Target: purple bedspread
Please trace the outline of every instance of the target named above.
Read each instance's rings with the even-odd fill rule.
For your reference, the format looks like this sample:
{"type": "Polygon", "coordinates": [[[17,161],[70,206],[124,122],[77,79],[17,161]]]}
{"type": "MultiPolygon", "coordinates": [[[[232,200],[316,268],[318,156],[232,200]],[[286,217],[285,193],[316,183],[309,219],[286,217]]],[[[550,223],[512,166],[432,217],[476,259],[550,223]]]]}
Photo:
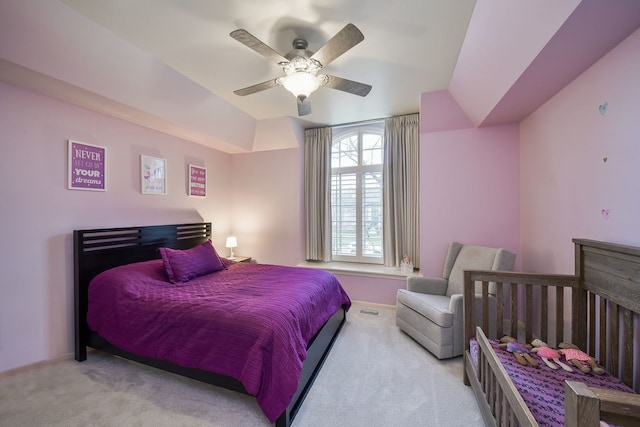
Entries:
{"type": "Polygon", "coordinates": [[[116,346],[135,354],[166,360],[182,366],[211,371],[238,379],[249,393],[253,395],[269,420],[273,423],[288,406],[297,388],[308,343],[331,316],[342,306],[348,309],[352,303],[335,276],[322,270],[249,263],[233,263],[227,269],[182,283],[172,284],[168,282],[161,259],[114,268],[95,277],[89,286],[88,324],[91,329],[116,346]]]}
{"type": "MultiPolygon", "coordinates": [[[[538,362],[539,367],[523,366],[517,362],[514,355],[506,350],[499,348],[497,340],[489,340],[500,361],[533,415],[540,426],[564,427],[564,380],[583,382],[590,387],[602,388],[634,393],[633,390],[616,377],[608,373],[601,375],[592,373],[584,374],[575,367],[571,373],[561,369],[553,370],[546,366],[540,357],[535,354],[531,353],[538,362]]],[[[470,346],[470,355],[477,368],[479,346],[476,340],[472,339],[470,346]]],[[[566,362],[563,357],[562,361],[566,362]]]]}

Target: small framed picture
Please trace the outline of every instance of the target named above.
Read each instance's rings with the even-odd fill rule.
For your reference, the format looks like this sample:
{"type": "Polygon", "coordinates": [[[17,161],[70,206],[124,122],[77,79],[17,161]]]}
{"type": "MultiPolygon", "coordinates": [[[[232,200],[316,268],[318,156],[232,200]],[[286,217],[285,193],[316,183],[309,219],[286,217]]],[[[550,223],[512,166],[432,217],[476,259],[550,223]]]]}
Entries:
{"type": "Polygon", "coordinates": [[[99,146],[72,140],[68,140],[68,189],[78,190],[101,191],[106,191],[106,178],[105,174],[106,170],[106,148],[99,146]]]}
{"type": "Polygon", "coordinates": [[[188,191],[190,196],[199,196],[206,197],[206,168],[193,165],[189,165],[189,187],[188,191]]]}
{"type": "Polygon", "coordinates": [[[141,155],[141,192],[144,194],[166,195],[166,160],[145,155],[141,155]]]}

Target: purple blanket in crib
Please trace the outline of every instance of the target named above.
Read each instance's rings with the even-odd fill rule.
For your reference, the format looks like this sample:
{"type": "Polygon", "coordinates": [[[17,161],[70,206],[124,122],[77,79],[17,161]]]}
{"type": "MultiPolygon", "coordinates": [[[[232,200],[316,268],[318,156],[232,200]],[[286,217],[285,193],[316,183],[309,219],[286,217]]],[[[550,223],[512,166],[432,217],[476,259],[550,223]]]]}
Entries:
{"type": "MultiPolygon", "coordinates": [[[[489,340],[500,361],[533,415],[540,426],[557,427],[564,427],[564,380],[584,382],[587,386],[633,393],[633,390],[616,377],[607,372],[603,375],[599,375],[592,372],[586,374],[574,368],[572,373],[561,369],[553,370],[546,366],[540,357],[531,352],[532,357],[538,361],[539,368],[520,365],[513,354],[504,349],[499,348],[499,340],[489,340]]],[[[479,346],[476,340],[472,339],[470,353],[473,361],[477,368],[479,346]]]]}
{"type": "Polygon", "coordinates": [[[181,283],[172,284],[167,280],[161,259],[113,268],[96,276],[90,284],[87,321],[91,329],[113,344],[131,353],[169,361],[181,366],[211,371],[238,379],[249,393],[253,395],[269,420],[273,423],[288,406],[297,388],[308,343],[332,315],[341,307],[350,308],[351,301],[334,275],[321,270],[249,263],[233,263],[227,269],[181,283]]]}

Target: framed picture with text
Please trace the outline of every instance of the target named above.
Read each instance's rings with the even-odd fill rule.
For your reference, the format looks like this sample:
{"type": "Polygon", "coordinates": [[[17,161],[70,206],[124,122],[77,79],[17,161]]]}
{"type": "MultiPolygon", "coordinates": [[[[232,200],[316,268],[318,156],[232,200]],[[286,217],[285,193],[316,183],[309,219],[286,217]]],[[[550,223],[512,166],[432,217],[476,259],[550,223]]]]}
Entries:
{"type": "Polygon", "coordinates": [[[145,155],[141,155],[141,192],[144,194],[166,195],[166,160],[145,155]]]}
{"type": "Polygon", "coordinates": [[[189,165],[189,175],[188,194],[191,196],[199,196],[206,197],[206,168],[193,165],[189,165]]]}
{"type": "Polygon", "coordinates": [[[78,190],[101,191],[106,191],[106,148],[99,146],[72,140],[68,140],[68,189],[78,190]]]}

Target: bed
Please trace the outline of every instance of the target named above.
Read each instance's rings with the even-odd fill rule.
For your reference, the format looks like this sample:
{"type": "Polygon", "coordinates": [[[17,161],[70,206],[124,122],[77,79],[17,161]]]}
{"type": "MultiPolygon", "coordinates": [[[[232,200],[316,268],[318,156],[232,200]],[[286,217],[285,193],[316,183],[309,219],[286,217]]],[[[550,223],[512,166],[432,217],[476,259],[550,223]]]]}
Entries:
{"type": "Polygon", "coordinates": [[[75,359],[81,361],[86,360],[88,347],[255,397],[266,417],[278,427],[289,427],[329,352],[345,320],[350,300],[334,276],[324,271],[282,266],[232,262],[218,256],[210,242],[211,223],[186,224],[83,230],[74,230],[75,334],[75,359]]]}
{"type": "Polygon", "coordinates": [[[466,271],[464,297],[465,329],[464,382],[472,387],[486,425],[513,426],[563,425],[573,427],[594,427],[603,422],[621,426],[640,426],[640,364],[640,248],[584,239],[575,239],[575,275],[556,275],[509,272],[466,271]],[[604,375],[586,374],[574,369],[573,373],[548,369],[538,357],[539,368],[512,363],[516,357],[500,348],[498,339],[506,335],[514,337],[521,343],[529,343],[536,337],[554,347],[563,342],[571,342],[597,360],[608,371],[604,375]]]}

